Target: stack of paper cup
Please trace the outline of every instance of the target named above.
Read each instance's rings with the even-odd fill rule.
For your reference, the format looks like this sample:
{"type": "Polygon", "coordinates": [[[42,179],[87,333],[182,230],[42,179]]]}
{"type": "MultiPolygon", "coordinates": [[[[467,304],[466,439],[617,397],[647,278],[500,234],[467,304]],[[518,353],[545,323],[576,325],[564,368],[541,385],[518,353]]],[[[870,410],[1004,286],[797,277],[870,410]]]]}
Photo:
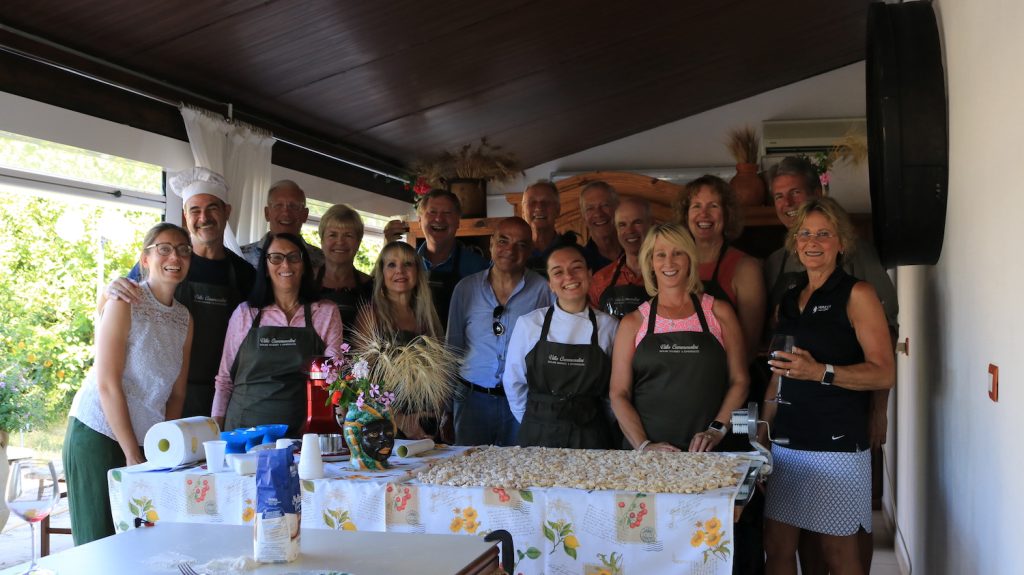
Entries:
{"type": "Polygon", "coordinates": [[[303,434],[301,452],[298,467],[298,471],[300,479],[318,479],[324,477],[323,463],[319,445],[319,438],[317,434],[313,433],[303,434]]]}

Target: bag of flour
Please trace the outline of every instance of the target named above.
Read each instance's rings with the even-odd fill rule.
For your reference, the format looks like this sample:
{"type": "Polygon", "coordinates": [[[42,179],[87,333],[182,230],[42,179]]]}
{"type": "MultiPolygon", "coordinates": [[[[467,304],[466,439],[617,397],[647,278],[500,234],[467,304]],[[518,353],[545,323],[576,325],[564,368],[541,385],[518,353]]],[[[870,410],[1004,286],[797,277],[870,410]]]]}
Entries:
{"type": "Polygon", "coordinates": [[[256,561],[263,563],[279,563],[295,561],[299,556],[300,544],[301,493],[297,467],[290,449],[272,449],[259,452],[256,477],[256,513],[254,525],[254,556],[256,561]]]}

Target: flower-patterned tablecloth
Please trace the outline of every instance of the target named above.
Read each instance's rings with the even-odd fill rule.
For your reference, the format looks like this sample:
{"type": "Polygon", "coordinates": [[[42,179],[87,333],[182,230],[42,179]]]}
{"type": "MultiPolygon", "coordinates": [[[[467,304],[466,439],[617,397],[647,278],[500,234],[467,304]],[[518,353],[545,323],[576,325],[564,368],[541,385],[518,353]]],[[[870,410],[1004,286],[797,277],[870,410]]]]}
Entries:
{"type": "MultiPolygon", "coordinates": [[[[720,489],[700,494],[656,494],[552,488],[523,490],[419,484],[414,478],[416,470],[435,458],[459,455],[467,448],[449,446],[409,459],[394,458],[395,468],[382,472],[356,472],[346,462],[325,465],[327,478],[302,482],[303,500],[302,527],[313,529],[357,530],[425,533],[455,533],[479,536],[503,528],[512,534],[516,550],[515,574],[580,575],[632,575],[647,573],[731,574],[733,543],[733,508],[737,488],[720,489]]],[[[201,467],[170,473],[130,473],[118,468],[109,472],[108,479],[114,523],[119,531],[132,528],[136,517],[152,521],[241,524],[251,523],[254,515],[255,477],[240,476],[231,471],[213,474],[201,467]]]]}

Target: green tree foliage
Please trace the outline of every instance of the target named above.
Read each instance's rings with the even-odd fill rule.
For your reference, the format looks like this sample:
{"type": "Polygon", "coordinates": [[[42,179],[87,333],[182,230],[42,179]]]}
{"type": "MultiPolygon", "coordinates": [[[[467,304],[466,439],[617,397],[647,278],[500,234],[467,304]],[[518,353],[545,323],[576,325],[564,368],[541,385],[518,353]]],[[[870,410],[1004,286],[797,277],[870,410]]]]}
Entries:
{"type": "Polygon", "coordinates": [[[92,363],[95,308],[98,288],[113,278],[126,272],[136,262],[143,234],[161,218],[154,212],[123,210],[103,205],[72,202],[50,197],[32,196],[0,190],[0,318],[0,375],[28,382],[33,387],[32,394],[43,400],[45,407],[41,419],[52,421],[65,417],[73,394],[79,387],[92,363]]]}

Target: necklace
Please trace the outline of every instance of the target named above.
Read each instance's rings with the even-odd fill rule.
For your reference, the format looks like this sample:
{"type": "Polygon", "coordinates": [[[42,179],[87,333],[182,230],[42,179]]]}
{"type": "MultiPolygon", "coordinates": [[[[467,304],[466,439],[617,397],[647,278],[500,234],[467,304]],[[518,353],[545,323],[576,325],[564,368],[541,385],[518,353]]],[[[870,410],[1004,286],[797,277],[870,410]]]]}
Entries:
{"type": "Polygon", "coordinates": [[[291,305],[286,307],[286,306],[282,304],[278,304],[279,308],[284,312],[287,317],[291,317],[296,310],[300,307],[300,302],[296,301],[291,305]]]}

